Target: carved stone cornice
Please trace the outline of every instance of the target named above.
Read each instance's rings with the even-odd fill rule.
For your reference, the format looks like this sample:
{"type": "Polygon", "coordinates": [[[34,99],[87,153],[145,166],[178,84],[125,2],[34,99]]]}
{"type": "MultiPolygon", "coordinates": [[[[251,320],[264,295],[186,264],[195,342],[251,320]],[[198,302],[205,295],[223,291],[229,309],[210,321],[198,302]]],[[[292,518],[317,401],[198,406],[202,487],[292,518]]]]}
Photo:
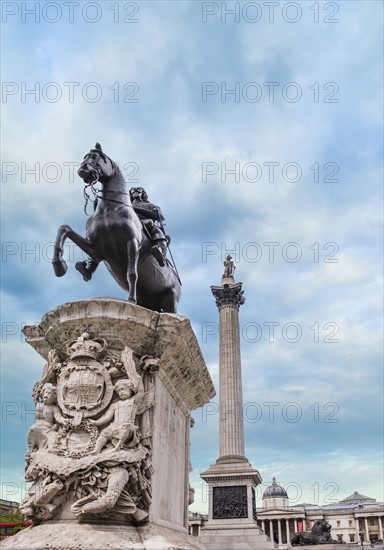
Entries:
{"type": "Polygon", "coordinates": [[[215,298],[216,301],[216,305],[220,311],[220,309],[225,306],[230,306],[238,308],[245,302],[244,291],[242,291],[242,282],[233,284],[225,284],[221,286],[211,286],[211,291],[215,298]]]}
{"type": "Polygon", "coordinates": [[[110,348],[118,357],[127,341],[137,356],[150,355],[158,358],[167,378],[177,390],[178,398],[191,410],[201,407],[214,397],[215,390],[195,335],[188,319],[176,314],[158,313],[122,300],[111,298],[97,298],[89,300],[67,303],[46,314],[38,325],[24,327],[28,343],[46,360],[50,346],[64,353],[67,341],[78,338],[84,331],[96,335],[106,341],[110,348]]]}

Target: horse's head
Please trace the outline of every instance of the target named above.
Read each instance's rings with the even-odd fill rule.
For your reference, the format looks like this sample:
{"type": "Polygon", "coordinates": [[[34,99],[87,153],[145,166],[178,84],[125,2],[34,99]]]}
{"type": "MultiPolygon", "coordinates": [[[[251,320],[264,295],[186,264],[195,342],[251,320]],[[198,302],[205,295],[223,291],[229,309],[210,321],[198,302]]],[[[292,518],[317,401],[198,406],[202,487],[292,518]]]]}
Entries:
{"type": "Polygon", "coordinates": [[[117,165],[103,152],[100,144],[96,142],[95,148],[90,150],[90,151],[85,157],[78,170],[78,174],[83,180],[86,186],[99,180],[103,183],[103,180],[111,177],[114,173],[116,171],[117,165]]]}

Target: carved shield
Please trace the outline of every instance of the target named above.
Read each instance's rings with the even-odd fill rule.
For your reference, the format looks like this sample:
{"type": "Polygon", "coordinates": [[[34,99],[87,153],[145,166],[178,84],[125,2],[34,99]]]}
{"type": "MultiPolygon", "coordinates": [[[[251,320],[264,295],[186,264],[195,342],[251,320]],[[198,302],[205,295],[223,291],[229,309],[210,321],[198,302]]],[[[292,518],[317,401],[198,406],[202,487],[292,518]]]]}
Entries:
{"type": "Polygon", "coordinates": [[[113,391],[113,387],[109,372],[102,364],[94,360],[72,361],[65,367],[61,370],[57,386],[57,397],[59,405],[64,413],[73,416],[81,410],[83,418],[88,418],[97,414],[107,407],[112,397],[113,391]]]}

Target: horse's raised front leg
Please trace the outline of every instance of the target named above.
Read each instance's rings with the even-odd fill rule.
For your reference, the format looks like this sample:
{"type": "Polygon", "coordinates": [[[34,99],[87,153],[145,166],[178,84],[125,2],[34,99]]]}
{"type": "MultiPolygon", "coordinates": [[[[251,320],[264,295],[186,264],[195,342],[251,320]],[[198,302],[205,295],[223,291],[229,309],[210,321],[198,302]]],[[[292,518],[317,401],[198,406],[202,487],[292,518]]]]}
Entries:
{"type": "Polygon", "coordinates": [[[92,258],[97,264],[102,260],[97,256],[93,243],[89,240],[74,232],[69,225],[63,225],[59,227],[54,247],[54,250],[52,262],[55,274],[58,278],[62,276],[67,272],[67,265],[63,257],[63,249],[67,237],[80,247],[79,248],[92,258]]]}
{"type": "Polygon", "coordinates": [[[80,261],[76,262],[75,267],[78,272],[83,276],[83,280],[87,282],[91,280],[93,274],[96,270],[100,262],[96,261],[89,257],[86,261],[80,261]]]}
{"type": "Polygon", "coordinates": [[[135,303],[137,302],[137,295],[136,291],[137,285],[138,274],[137,270],[139,253],[139,248],[137,240],[130,240],[127,244],[127,255],[128,259],[127,272],[127,279],[129,287],[129,292],[128,301],[135,303]]]}

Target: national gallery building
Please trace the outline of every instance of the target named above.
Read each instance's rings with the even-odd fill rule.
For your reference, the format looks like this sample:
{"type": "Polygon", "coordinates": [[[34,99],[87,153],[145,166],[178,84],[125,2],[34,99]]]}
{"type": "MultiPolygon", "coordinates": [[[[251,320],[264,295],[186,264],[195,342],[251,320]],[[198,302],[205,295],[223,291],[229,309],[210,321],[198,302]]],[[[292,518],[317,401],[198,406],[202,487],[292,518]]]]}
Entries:
{"type": "MultiPolygon", "coordinates": [[[[321,506],[306,504],[289,506],[289,500],[286,490],[273,479],[272,483],[263,493],[262,501],[263,505],[257,509],[257,521],[262,530],[282,548],[290,547],[290,540],[294,533],[304,531],[310,531],[314,523],[318,520],[324,519],[332,526],[331,534],[334,539],[348,543],[360,543],[362,538],[365,544],[370,545],[372,541],[383,540],[384,503],[379,503],[374,499],[355,492],[346,498],[336,503],[321,506]]],[[[206,514],[190,513],[189,520],[189,534],[199,537],[201,529],[207,520],[206,514]]]]}

